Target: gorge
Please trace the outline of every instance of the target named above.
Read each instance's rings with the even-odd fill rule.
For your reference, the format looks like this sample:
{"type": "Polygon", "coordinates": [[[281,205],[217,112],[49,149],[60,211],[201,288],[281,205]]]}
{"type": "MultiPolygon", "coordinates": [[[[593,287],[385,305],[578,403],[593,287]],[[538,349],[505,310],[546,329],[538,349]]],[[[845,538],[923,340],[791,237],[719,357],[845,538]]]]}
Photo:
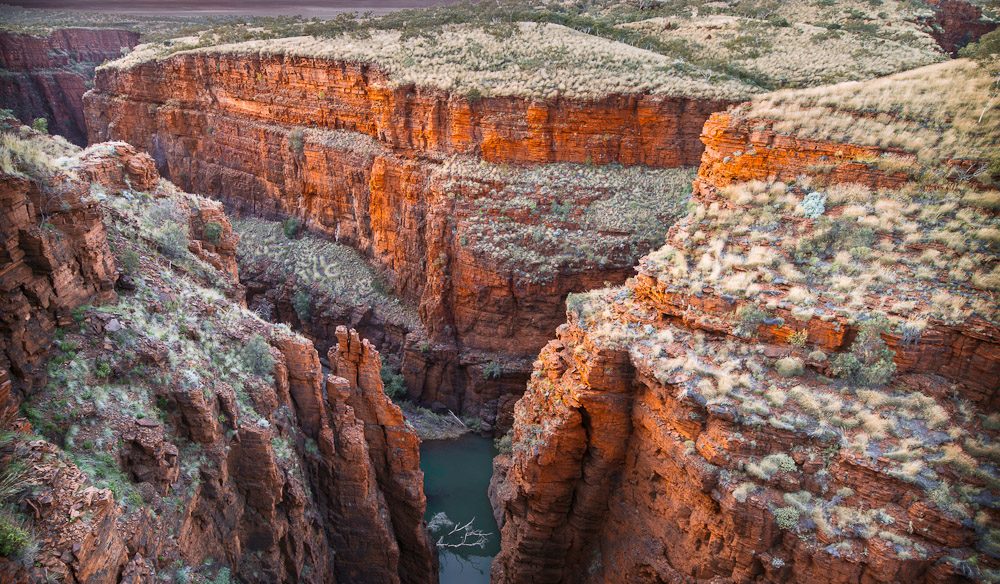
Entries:
{"type": "Polygon", "coordinates": [[[234,22],[138,46],[139,34],[119,29],[53,31],[43,37],[2,33],[4,101],[25,124],[41,116],[72,143],[4,118],[0,186],[5,246],[0,258],[0,403],[2,468],[31,468],[23,487],[0,501],[3,519],[36,541],[31,555],[0,557],[3,581],[136,582],[992,582],[998,572],[996,445],[1000,341],[996,308],[998,123],[995,56],[987,50],[995,23],[965,2],[797,2],[698,3],[698,10],[596,3],[582,7],[464,5],[357,19],[234,22]],[[486,546],[448,549],[447,534],[475,516],[486,546]],[[431,440],[415,414],[470,432],[456,440],[431,440]],[[788,64],[789,44],[802,42],[813,59],[808,68],[788,64]],[[838,43],[864,47],[848,60],[838,43]]]}

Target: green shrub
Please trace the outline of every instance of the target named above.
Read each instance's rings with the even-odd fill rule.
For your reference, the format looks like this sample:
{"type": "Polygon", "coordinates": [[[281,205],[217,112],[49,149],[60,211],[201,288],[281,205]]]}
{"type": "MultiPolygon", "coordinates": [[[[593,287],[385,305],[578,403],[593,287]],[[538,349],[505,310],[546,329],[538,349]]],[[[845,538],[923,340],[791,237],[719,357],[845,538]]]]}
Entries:
{"type": "Polygon", "coordinates": [[[223,229],[222,225],[217,222],[208,222],[203,229],[203,234],[206,240],[213,244],[217,244],[220,242],[223,229]]]}
{"type": "Polygon", "coordinates": [[[313,301],[310,293],[304,289],[298,289],[293,295],[291,302],[293,308],[297,316],[302,323],[310,322],[313,301]]]}
{"type": "Polygon", "coordinates": [[[188,236],[185,229],[176,224],[165,224],[155,232],[154,236],[159,246],[160,251],[166,256],[173,259],[179,259],[185,256],[188,251],[188,236]]]}
{"type": "Polygon", "coordinates": [[[288,239],[294,239],[299,233],[301,226],[301,222],[298,218],[292,217],[287,217],[282,223],[282,228],[285,235],[288,239]]]}
{"type": "Polygon", "coordinates": [[[404,377],[387,364],[383,364],[380,373],[384,388],[384,393],[391,399],[395,400],[404,397],[407,393],[404,377]]]}
{"type": "Polygon", "coordinates": [[[501,364],[495,361],[490,361],[485,367],[483,371],[483,379],[488,380],[496,379],[500,378],[503,373],[503,368],[501,364]]]}
{"type": "Polygon", "coordinates": [[[30,547],[33,541],[31,534],[12,517],[6,513],[0,513],[0,555],[9,558],[15,558],[19,556],[30,547]]]}
{"type": "Polygon", "coordinates": [[[254,335],[243,349],[242,355],[244,362],[251,371],[259,376],[265,376],[271,374],[275,365],[275,361],[270,352],[270,346],[262,336],[258,335],[254,335]]]}
{"type": "Polygon", "coordinates": [[[134,249],[127,249],[121,254],[120,261],[122,268],[126,274],[133,275],[138,272],[140,265],[140,256],[134,249]]]}
{"type": "Polygon", "coordinates": [[[108,378],[111,373],[111,367],[109,363],[105,361],[98,361],[95,368],[95,375],[100,378],[108,378]]]}
{"type": "Polygon", "coordinates": [[[973,59],[981,61],[985,61],[998,58],[1000,54],[1000,28],[982,36],[977,42],[964,46],[959,52],[959,56],[973,59]]]}
{"type": "Polygon", "coordinates": [[[35,118],[32,123],[32,128],[37,131],[44,133],[48,133],[48,122],[46,118],[41,117],[39,118],[35,118]]]}
{"type": "Polygon", "coordinates": [[[778,525],[781,529],[790,530],[797,526],[800,516],[799,510],[792,506],[775,509],[773,512],[778,525]]]}
{"type": "Polygon", "coordinates": [[[511,429],[501,437],[497,437],[494,441],[494,446],[500,454],[508,455],[512,453],[512,434],[513,430],[511,429]]]}
{"type": "Polygon", "coordinates": [[[881,386],[888,382],[897,369],[893,360],[894,352],[889,349],[881,336],[887,325],[887,319],[881,314],[868,319],[861,324],[849,352],[838,354],[831,361],[831,373],[838,377],[849,379],[853,382],[869,386],[881,386]]]}
{"type": "Polygon", "coordinates": [[[759,326],[768,318],[768,314],[756,304],[748,304],[741,307],[736,314],[737,324],[732,333],[740,338],[750,338],[756,335],[759,326]]]}

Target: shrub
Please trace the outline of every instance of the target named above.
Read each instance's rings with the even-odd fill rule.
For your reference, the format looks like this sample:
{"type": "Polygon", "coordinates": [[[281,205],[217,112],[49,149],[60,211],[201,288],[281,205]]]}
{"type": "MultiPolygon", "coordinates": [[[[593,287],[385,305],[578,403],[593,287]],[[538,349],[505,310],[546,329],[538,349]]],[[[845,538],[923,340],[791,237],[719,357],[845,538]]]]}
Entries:
{"type": "Polygon", "coordinates": [[[302,129],[293,129],[288,136],[288,140],[289,150],[295,154],[301,156],[304,151],[304,133],[302,129]]]}
{"type": "Polygon", "coordinates": [[[95,375],[100,378],[108,378],[111,373],[111,367],[109,363],[105,361],[99,361],[96,365],[95,371],[95,375]]]}
{"type": "Polygon", "coordinates": [[[508,455],[512,453],[512,434],[513,430],[511,429],[506,432],[503,436],[497,437],[494,441],[494,446],[500,454],[508,455]]]}
{"type": "Polygon", "coordinates": [[[804,372],[804,365],[802,360],[796,357],[789,356],[778,360],[775,363],[775,368],[779,375],[786,377],[790,377],[800,375],[804,372]]]}
{"type": "Polygon", "coordinates": [[[140,256],[134,249],[127,249],[121,254],[120,261],[122,268],[126,274],[134,275],[138,272],[140,264],[140,256]]]}
{"type": "Polygon", "coordinates": [[[282,223],[282,228],[285,235],[288,239],[294,239],[299,233],[301,226],[301,222],[298,218],[292,217],[287,217],[282,223]]]}
{"type": "Polygon", "coordinates": [[[32,535],[12,517],[6,513],[0,513],[0,555],[9,558],[14,558],[20,556],[25,550],[29,548],[33,541],[32,535]]]}
{"type": "Polygon", "coordinates": [[[244,348],[242,354],[244,362],[251,371],[259,376],[270,375],[275,365],[275,361],[270,352],[270,346],[262,336],[258,335],[254,335],[244,348]]]}
{"type": "Polygon", "coordinates": [[[41,117],[39,118],[35,118],[32,123],[32,128],[37,131],[44,133],[48,133],[48,122],[46,118],[41,117]]]}
{"type": "Polygon", "coordinates": [[[814,191],[807,194],[801,204],[801,210],[804,217],[811,219],[815,219],[822,215],[825,211],[826,196],[819,192],[814,191]]]}
{"type": "Polygon", "coordinates": [[[204,226],[203,233],[206,240],[213,244],[217,244],[220,242],[223,229],[222,225],[217,222],[209,222],[204,226]]]}
{"type": "Polygon", "coordinates": [[[773,512],[778,525],[781,529],[790,530],[797,526],[799,520],[800,514],[799,510],[792,506],[775,509],[773,512]]]}
{"type": "Polygon", "coordinates": [[[186,231],[177,224],[166,224],[155,232],[154,236],[159,246],[160,251],[169,258],[175,259],[179,259],[185,256],[188,251],[188,237],[186,231]]]}
{"type": "Polygon", "coordinates": [[[765,321],[768,317],[767,313],[755,304],[746,304],[737,311],[736,316],[738,320],[738,324],[733,331],[734,335],[743,338],[749,338],[755,336],[759,325],[765,321]]]}
{"type": "Polygon", "coordinates": [[[896,366],[893,360],[894,354],[887,346],[881,335],[888,323],[884,316],[878,315],[870,318],[861,324],[849,352],[839,354],[831,360],[831,371],[835,376],[849,379],[854,382],[869,386],[878,386],[886,384],[895,372],[896,366]]]}
{"type": "Polygon", "coordinates": [[[301,289],[294,292],[291,302],[292,306],[299,320],[304,323],[309,322],[311,317],[312,305],[312,296],[307,290],[301,289]]]}
{"type": "Polygon", "coordinates": [[[380,373],[383,384],[384,393],[391,399],[395,400],[404,397],[407,392],[404,378],[400,373],[396,372],[392,366],[387,364],[383,364],[380,373]]]}
{"type": "Polygon", "coordinates": [[[503,368],[501,364],[495,361],[490,361],[485,367],[483,371],[483,379],[488,380],[496,379],[500,378],[503,373],[503,368]]]}

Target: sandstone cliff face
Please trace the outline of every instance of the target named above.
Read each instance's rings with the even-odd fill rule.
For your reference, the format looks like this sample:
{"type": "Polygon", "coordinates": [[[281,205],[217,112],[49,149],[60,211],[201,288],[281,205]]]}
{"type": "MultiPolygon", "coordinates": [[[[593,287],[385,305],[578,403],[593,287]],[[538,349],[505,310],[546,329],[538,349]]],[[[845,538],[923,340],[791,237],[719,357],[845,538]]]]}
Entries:
{"type": "Polygon", "coordinates": [[[73,28],[53,31],[47,36],[37,36],[0,31],[0,67],[6,70],[0,78],[0,107],[12,109],[21,121],[30,124],[33,119],[41,117],[48,119],[50,132],[61,135],[79,145],[87,144],[87,133],[84,118],[82,96],[92,84],[95,67],[105,61],[120,57],[122,52],[138,44],[139,34],[126,30],[73,28]]]}
{"type": "Polygon", "coordinates": [[[469,202],[503,185],[484,180],[456,192],[433,178],[442,171],[441,156],[466,153],[493,162],[611,162],[669,167],[693,163],[702,153],[696,138],[706,117],[725,103],[639,96],[614,97],[594,104],[563,101],[536,103],[510,98],[486,99],[472,103],[444,92],[413,88],[387,91],[380,72],[371,68],[312,59],[201,54],[183,55],[126,69],[100,69],[95,88],[86,99],[91,139],[121,138],[151,153],[164,173],[186,189],[219,196],[239,210],[269,217],[298,216],[310,227],[362,251],[390,274],[391,289],[418,305],[424,329],[405,342],[395,339],[383,348],[404,347],[399,360],[413,398],[480,417],[492,424],[499,408],[507,412],[527,373],[526,360],[535,354],[561,320],[563,301],[569,292],[623,280],[641,249],[628,249],[604,265],[592,264],[557,273],[543,282],[533,283],[473,251],[460,229],[463,219],[482,212],[469,202]],[[482,372],[492,361],[504,365],[500,379],[491,379],[482,372]]]}
{"type": "Polygon", "coordinates": [[[28,419],[47,441],[17,436],[0,450],[0,465],[25,464],[32,486],[4,503],[38,536],[35,555],[0,559],[0,580],[19,583],[54,577],[67,582],[151,582],[160,579],[211,579],[226,570],[246,582],[432,582],[437,565],[422,522],[424,503],[417,437],[382,391],[379,354],[353,331],[341,330],[330,358],[335,373],[325,377],[316,349],[309,340],[259,320],[240,306],[242,291],[236,280],[234,251],[238,241],[219,203],[180,192],[159,178],[151,158],[124,143],[97,144],[67,160],[61,182],[58,176],[3,175],[4,217],[13,222],[4,271],[12,315],[22,315],[2,331],[4,358],[0,388],[5,400],[12,387],[23,397],[28,419]],[[55,327],[60,326],[47,383],[36,372],[47,355],[55,327]],[[48,212],[37,197],[51,191],[59,195],[58,213],[48,212]],[[174,229],[187,233],[186,248],[172,245],[174,229]],[[69,312],[86,301],[104,305],[69,312]]]}
{"type": "MultiPolygon", "coordinates": [[[[905,184],[908,178],[858,161],[878,157],[878,149],[777,135],[766,120],[732,120],[728,114],[714,114],[702,135],[706,145],[689,216],[671,227],[665,247],[640,261],[639,274],[624,285],[569,298],[568,321],[539,355],[524,397],[516,404],[512,452],[497,457],[490,493],[502,532],[502,549],[492,565],[495,582],[962,582],[994,579],[999,555],[989,539],[1000,533],[991,501],[996,499],[996,467],[977,445],[996,441],[995,425],[984,422],[995,410],[1000,391],[1000,319],[986,279],[937,272],[946,264],[917,271],[915,262],[941,227],[936,216],[913,218],[916,234],[906,238],[885,213],[868,246],[878,254],[853,256],[839,246],[858,246],[855,236],[866,224],[861,210],[919,200],[931,210],[963,196],[984,196],[981,184],[905,184]],[[880,284],[874,281],[876,257],[892,258],[893,278],[880,284]],[[962,307],[951,312],[938,304],[954,295],[962,307]],[[830,265],[835,260],[852,264],[850,277],[830,265]],[[807,210],[809,195],[824,204],[807,210]],[[832,247],[812,246],[819,237],[832,247]]],[[[976,274],[995,273],[996,248],[972,234],[997,223],[995,215],[974,205],[968,209],[978,217],[959,252],[936,250],[956,262],[979,257],[976,274]]]]}
{"type": "Polygon", "coordinates": [[[181,109],[207,105],[213,112],[245,120],[331,129],[348,129],[364,133],[401,152],[411,154],[476,154],[491,162],[588,162],[676,166],[696,164],[702,150],[696,139],[704,118],[727,105],[723,102],[647,96],[616,96],[600,102],[535,102],[519,98],[490,98],[472,102],[440,90],[412,87],[389,89],[386,76],[375,67],[310,58],[202,53],[178,55],[167,60],[141,64],[128,69],[106,68],[98,72],[93,100],[110,99],[126,103],[90,109],[94,124],[90,125],[91,138],[115,133],[125,107],[174,101],[181,109]]]}

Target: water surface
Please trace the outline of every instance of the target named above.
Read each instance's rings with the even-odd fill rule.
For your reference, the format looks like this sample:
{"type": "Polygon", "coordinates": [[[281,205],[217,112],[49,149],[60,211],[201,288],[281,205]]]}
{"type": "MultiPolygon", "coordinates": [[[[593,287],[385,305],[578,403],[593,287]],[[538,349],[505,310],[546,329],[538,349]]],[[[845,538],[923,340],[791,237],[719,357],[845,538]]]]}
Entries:
{"type": "Polygon", "coordinates": [[[499,531],[495,522],[487,493],[492,470],[492,459],[496,453],[491,439],[471,434],[467,434],[457,439],[424,441],[421,446],[421,467],[425,475],[424,486],[427,499],[426,519],[429,523],[437,513],[444,512],[452,522],[464,524],[474,518],[473,527],[489,534],[484,548],[439,549],[440,584],[488,584],[491,560],[499,551],[499,531]]]}

